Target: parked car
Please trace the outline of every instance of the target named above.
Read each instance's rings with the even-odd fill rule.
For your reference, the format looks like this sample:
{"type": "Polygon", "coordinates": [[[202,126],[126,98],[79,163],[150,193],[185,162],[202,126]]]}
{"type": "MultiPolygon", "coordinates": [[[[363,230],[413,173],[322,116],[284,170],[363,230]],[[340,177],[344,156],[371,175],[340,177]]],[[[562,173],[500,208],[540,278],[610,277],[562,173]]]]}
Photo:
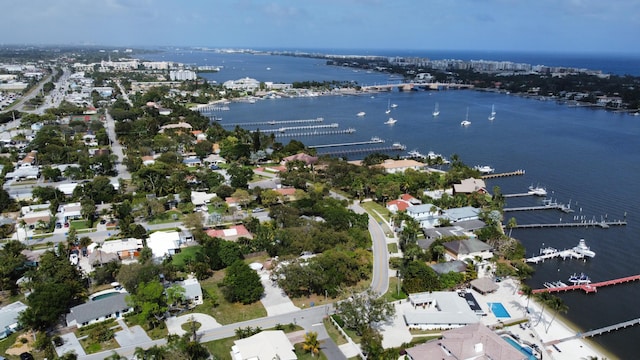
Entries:
{"type": "Polygon", "coordinates": [[[263,208],[255,208],[251,211],[254,213],[259,213],[265,211],[265,209],[263,208]]]}
{"type": "Polygon", "coordinates": [[[65,224],[64,222],[64,227],[67,228],[69,227],[69,223],[67,221],[65,224]]]}

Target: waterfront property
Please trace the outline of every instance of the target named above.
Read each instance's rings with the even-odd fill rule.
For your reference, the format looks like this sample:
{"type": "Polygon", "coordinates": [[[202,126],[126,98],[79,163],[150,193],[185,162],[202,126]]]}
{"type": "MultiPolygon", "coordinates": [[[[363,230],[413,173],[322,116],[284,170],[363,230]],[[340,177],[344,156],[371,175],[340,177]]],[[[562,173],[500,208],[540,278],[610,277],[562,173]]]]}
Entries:
{"type": "Polygon", "coordinates": [[[463,326],[479,322],[478,314],[471,309],[466,299],[460,296],[455,292],[424,292],[424,293],[409,294],[409,301],[411,306],[403,311],[406,325],[411,328],[426,330],[441,329],[449,329],[463,326]]]}
{"type": "Polygon", "coordinates": [[[448,260],[465,260],[469,259],[473,260],[478,257],[484,260],[491,259],[493,256],[492,247],[486,243],[475,238],[470,238],[463,240],[458,240],[447,242],[442,244],[445,248],[445,258],[448,260]]]}
{"type": "Polygon", "coordinates": [[[441,339],[435,340],[406,349],[408,357],[413,360],[424,359],[478,359],[482,358],[498,360],[522,360],[527,358],[502,338],[484,325],[478,323],[454,329],[443,331],[441,339]]]}
{"type": "Polygon", "coordinates": [[[234,360],[269,359],[292,360],[297,359],[293,346],[283,331],[279,330],[275,331],[270,330],[260,332],[252,336],[234,341],[235,345],[232,348],[231,355],[234,360]]]}

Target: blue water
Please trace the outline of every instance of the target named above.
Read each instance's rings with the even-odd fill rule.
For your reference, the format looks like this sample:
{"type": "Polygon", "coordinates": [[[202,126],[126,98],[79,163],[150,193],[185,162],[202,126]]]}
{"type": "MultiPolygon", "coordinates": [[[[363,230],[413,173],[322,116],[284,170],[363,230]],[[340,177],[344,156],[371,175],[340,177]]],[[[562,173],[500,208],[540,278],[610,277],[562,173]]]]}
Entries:
{"type": "MultiPolygon", "coordinates": [[[[325,118],[325,123],[338,122],[340,130],[351,126],[357,130],[351,135],[303,137],[298,139],[308,145],[367,140],[376,135],[385,139],[387,144],[398,142],[424,153],[431,150],[450,158],[455,153],[468,165],[485,164],[493,167],[499,172],[526,169],[526,175],[486,181],[489,191],[498,185],[504,193],[523,193],[531,184],[545,186],[555,201],[572,204],[575,214],[565,214],[553,210],[507,213],[505,221],[514,216],[519,224],[570,221],[576,216],[590,220],[626,219],[629,225],[609,228],[514,229],[512,235],[525,245],[528,256],[535,255],[543,245],[562,249],[574,247],[582,237],[597,255],[588,261],[572,260],[552,260],[535,266],[536,273],[526,283],[534,288],[541,288],[546,281],[566,281],[571,274],[584,272],[595,282],[640,273],[637,263],[640,253],[638,210],[640,199],[637,183],[640,178],[640,118],[624,114],[564,105],[514,96],[481,92],[452,90],[436,92],[394,92],[371,95],[265,100],[254,104],[232,103],[230,111],[220,113],[224,123],[296,119],[325,118]],[[385,125],[388,100],[399,105],[389,114],[399,121],[393,126],[385,125]],[[468,106],[471,127],[460,127],[468,106]],[[497,113],[495,121],[486,120],[493,104],[497,113]],[[437,119],[430,116],[437,101],[441,112],[437,119]],[[360,110],[367,112],[364,118],[355,116],[360,110]]],[[[362,84],[371,84],[389,78],[383,74],[369,74],[339,67],[331,67],[313,59],[272,56],[237,55],[218,55],[198,52],[178,55],[163,55],[166,60],[226,66],[220,73],[210,75],[221,81],[248,76],[264,81],[341,80],[352,79],[362,84]]],[[[588,295],[578,292],[558,294],[570,308],[565,317],[585,331],[640,317],[640,309],[634,303],[640,296],[640,284],[630,283],[599,289],[597,294],[588,295]]],[[[595,337],[593,341],[603,346],[620,358],[634,358],[638,349],[636,340],[640,335],[640,326],[595,337]]],[[[541,204],[539,197],[508,198],[507,207],[541,204]]],[[[288,138],[277,138],[286,143],[288,138]]]]}
{"type": "Polygon", "coordinates": [[[96,296],[91,299],[92,301],[96,301],[113,296],[119,294],[118,292],[111,292],[107,293],[99,295],[96,296]]]}
{"type": "Polygon", "coordinates": [[[527,347],[523,347],[510,337],[506,336],[501,337],[515,348],[525,355],[526,355],[529,360],[537,360],[537,358],[533,355],[533,351],[529,348],[527,347]]]}
{"type": "Polygon", "coordinates": [[[498,318],[510,318],[511,316],[503,305],[502,303],[497,303],[493,302],[495,303],[488,303],[492,313],[498,318]]]}

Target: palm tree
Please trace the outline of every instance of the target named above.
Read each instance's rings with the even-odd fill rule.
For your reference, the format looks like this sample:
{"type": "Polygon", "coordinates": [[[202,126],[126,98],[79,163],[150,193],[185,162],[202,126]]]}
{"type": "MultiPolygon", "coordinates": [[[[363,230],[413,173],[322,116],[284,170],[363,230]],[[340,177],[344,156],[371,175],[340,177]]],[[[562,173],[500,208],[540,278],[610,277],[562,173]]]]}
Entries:
{"type": "Polygon", "coordinates": [[[508,222],[506,227],[509,229],[509,238],[511,238],[511,233],[513,228],[517,226],[517,222],[515,218],[511,217],[508,222]]]}
{"type": "Polygon", "coordinates": [[[548,331],[551,325],[558,313],[562,312],[563,313],[567,313],[567,312],[569,308],[560,297],[556,296],[551,296],[549,302],[549,306],[554,310],[554,314],[546,329],[545,328],[545,333],[548,333],[548,331]]]}
{"type": "Polygon", "coordinates": [[[317,338],[318,334],[317,332],[308,332],[304,335],[304,339],[303,348],[306,352],[310,352],[315,356],[319,354],[320,350],[320,343],[317,338]]]}
{"type": "Polygon", "coordinates": [[[521,284],[521,290],[523,294],[527,299],[526,307],[525,308],[525,312],[528,313],[528,307],[530,299],[533,294],[533,289],[529,286],[525,284],[521,284]]]}
{"type": "Polygon", "coordinates": [[[540,302],[542,306],[542,308],[537,321],[535,325],[537,326],[540,322],[542,320],[542,316],[545,308],[545,305],[549,303],[551,296],[548,292],[541,292],[537,297],[540,302]]]}

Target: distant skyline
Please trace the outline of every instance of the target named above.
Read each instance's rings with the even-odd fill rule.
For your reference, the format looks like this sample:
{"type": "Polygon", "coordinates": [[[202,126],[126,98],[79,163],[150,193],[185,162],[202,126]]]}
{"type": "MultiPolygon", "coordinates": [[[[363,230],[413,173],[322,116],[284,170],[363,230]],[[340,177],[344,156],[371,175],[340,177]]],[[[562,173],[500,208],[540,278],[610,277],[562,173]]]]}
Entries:
{"type": "Polygon", "coordinates": [[[171,46],[194,46],[226,48],[317,49],[428,50],[465,50],[640,54],[640,0],[358,0],[292,0],[270,1],[247,0],[23,0],[6,4],[0,13],[0,28],[3,45],[20,44],[47,45],[90,45],[132,47],[171,46]]]}

